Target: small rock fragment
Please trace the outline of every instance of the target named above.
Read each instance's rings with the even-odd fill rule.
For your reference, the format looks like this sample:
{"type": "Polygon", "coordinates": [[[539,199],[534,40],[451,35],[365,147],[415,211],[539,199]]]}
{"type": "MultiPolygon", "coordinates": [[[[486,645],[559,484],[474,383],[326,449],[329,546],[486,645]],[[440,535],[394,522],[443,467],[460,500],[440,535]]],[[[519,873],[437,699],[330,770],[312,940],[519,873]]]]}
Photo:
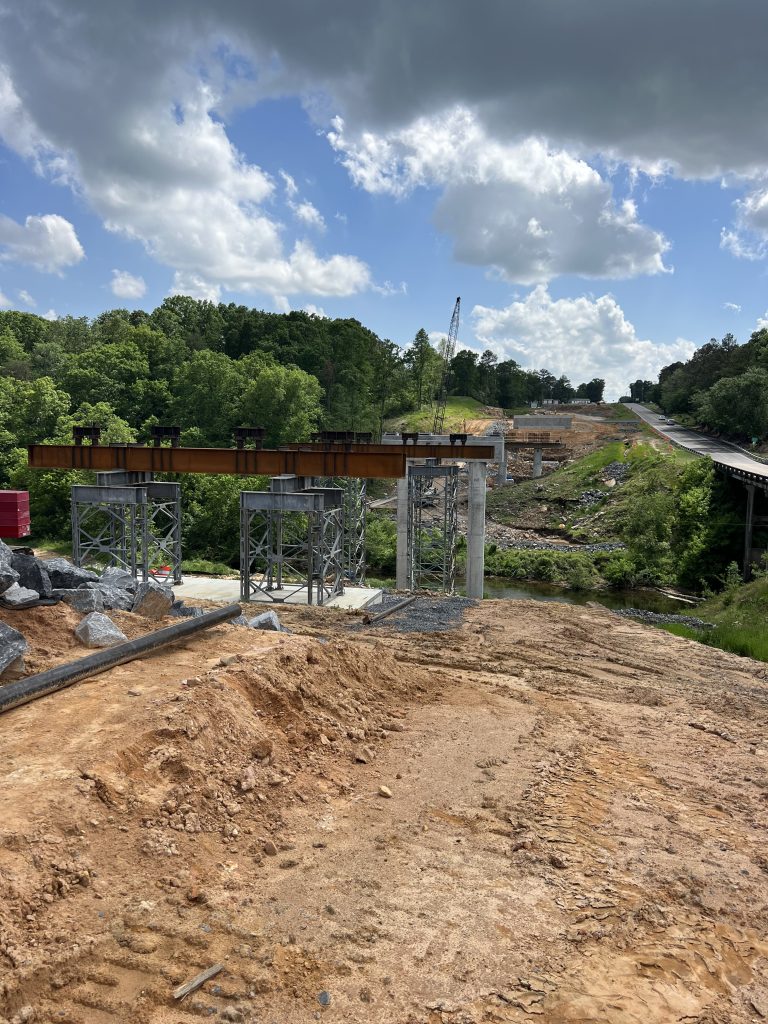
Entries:
{"type": "Polygon", "coordinates": [[[168,615],[173,604],[174,598],[172,590],[158,583],[154,580],[148,580],[138,586],[131,611],[150,619],[158,619],[168,615]]]}
{"type": "Polygon", "coordinates": [[[269,610],[258,615],[248,620],[249,627],[253,629],[268,630],[280,632],[282,628],[278,616],[273,610],[269,610]]]}
{"type": "Polygon", "coordinates": [[[380,785],[378,791],[379,795],[386,798],[390,798],[393,796],[392,792],[388,787],[384,785],[380,785]]]}
{"type": "Polygon", "coordinates": [[[264,853],[268,856],[276,856],[278,851],[276,845],[271,840],[267,840],[263,845],[263,849],[264,853]]]}

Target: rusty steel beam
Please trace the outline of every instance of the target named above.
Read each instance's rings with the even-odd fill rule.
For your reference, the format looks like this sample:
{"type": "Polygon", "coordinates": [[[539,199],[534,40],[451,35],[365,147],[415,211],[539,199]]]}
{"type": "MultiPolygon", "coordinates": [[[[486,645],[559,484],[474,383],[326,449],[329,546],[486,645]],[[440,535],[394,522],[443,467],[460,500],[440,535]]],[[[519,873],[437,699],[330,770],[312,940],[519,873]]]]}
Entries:
{"type": "Polygon", "coordinates": [[[82,469],[102,472],[106,471],[256,475],[274,476],[288,474],[310,477],[398,478],[405,475],[406,460],[415,458],[474,459],[489,461],[493,458],[493,446],[410,445],[401,447],[359,444],[355,445],[306,445],[276,449],[159,448],[124,445],[29,445],[28,450],[28,465],[36,469],[82,469]]]}

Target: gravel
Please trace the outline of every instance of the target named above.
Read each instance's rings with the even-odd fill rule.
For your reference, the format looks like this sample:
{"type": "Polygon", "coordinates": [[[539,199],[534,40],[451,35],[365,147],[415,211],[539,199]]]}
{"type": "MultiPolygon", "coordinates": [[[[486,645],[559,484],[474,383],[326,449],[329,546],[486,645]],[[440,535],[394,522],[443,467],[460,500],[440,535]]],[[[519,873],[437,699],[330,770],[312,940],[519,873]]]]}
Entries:
{"type": "MultiPolygon", "coordinates": [[[[399,632],[440,632],[455,628],[461,624],[465,610],[478,604],[475,600],[456,596],[435,598],[419,597],[401,611],[397,612],[368,628],[382,627],[399,632]]],[[[405,599],[402,595],[385,595],[381,603],[370,610],[374,615],[405,599]]]]}
{"type": "Polygon", "coordinates": [[[715,628],[714,624],[693,616],[659,613],[641,609],[631,608],[616,610],[616,614],[635,619],[651,624],[681,624],[695,629],[708,630],[715,628]]]}
{"type": "Polygon", "coordinates": [[[625,549],[626,544],[619,542],[607,542],[587,544],[572,544],[542,541],[522,540],[512,540],[503,542],[495,542],[498,548],[511,549],[520,549],[550,551],[557,551],[571,553],[584,553],[607,552],[625,549]]]}

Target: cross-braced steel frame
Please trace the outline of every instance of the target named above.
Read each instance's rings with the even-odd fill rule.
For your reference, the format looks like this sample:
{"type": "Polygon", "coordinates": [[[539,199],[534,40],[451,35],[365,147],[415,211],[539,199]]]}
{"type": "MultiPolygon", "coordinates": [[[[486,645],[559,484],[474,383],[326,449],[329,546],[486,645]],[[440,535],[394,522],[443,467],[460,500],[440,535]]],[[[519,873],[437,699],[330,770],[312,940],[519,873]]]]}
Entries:
{"type": "Polygon", "coordinates": [[[320,483],[327,487],[341,488],[343,496],[344,517],[343,554],[344,577],[347,583],[361,585],[365,583],[366,573],[366,562],[367,480],[353,477],[339,477],[335,478],[321,478],[320,483]]]}
{"type": "Polygon", "coordinates": [[[317,488],[290,492],[241,492],[241,600],[259,600],[285,604],[305,590],[307,603],[321,605],[343,593],[344,575],[343,550],[344,499],[339,488],[317,488]]]}
{"type": "Polygon", "coordinates": [[[408,465],[408,512],[407,525],[408,572],[409,590],[427,589],[452,594],[455,588],[456,566],[458,487],[459,471],[458,466],[428,465],[408,465]]]}
{"type": "Polygon", "coordinates": [[[180,488],[178,484],[148,482],[138,486],[73,486],[71,494],[73,560],[76,565],[115,566],[130,572],[133,577],[145,581],[151,577],[181,583],[181,515],[180,488]]]}

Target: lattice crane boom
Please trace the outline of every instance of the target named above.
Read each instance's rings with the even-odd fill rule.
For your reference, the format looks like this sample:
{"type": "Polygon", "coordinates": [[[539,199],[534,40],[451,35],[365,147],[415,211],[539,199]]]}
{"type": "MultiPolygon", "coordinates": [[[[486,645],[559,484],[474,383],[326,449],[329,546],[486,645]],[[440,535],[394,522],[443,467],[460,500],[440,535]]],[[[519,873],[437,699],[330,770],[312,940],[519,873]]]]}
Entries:
{"type": "Polygon", "coordinates": [[[447,400],[447,390],[451,363],[455,354],[458,335],[460,315],[460,297],[457,296],[452,316],[445,348],[439,388],[437,395],[433,428],[433,434],[442,434],[443,431],[447,400]]]}

